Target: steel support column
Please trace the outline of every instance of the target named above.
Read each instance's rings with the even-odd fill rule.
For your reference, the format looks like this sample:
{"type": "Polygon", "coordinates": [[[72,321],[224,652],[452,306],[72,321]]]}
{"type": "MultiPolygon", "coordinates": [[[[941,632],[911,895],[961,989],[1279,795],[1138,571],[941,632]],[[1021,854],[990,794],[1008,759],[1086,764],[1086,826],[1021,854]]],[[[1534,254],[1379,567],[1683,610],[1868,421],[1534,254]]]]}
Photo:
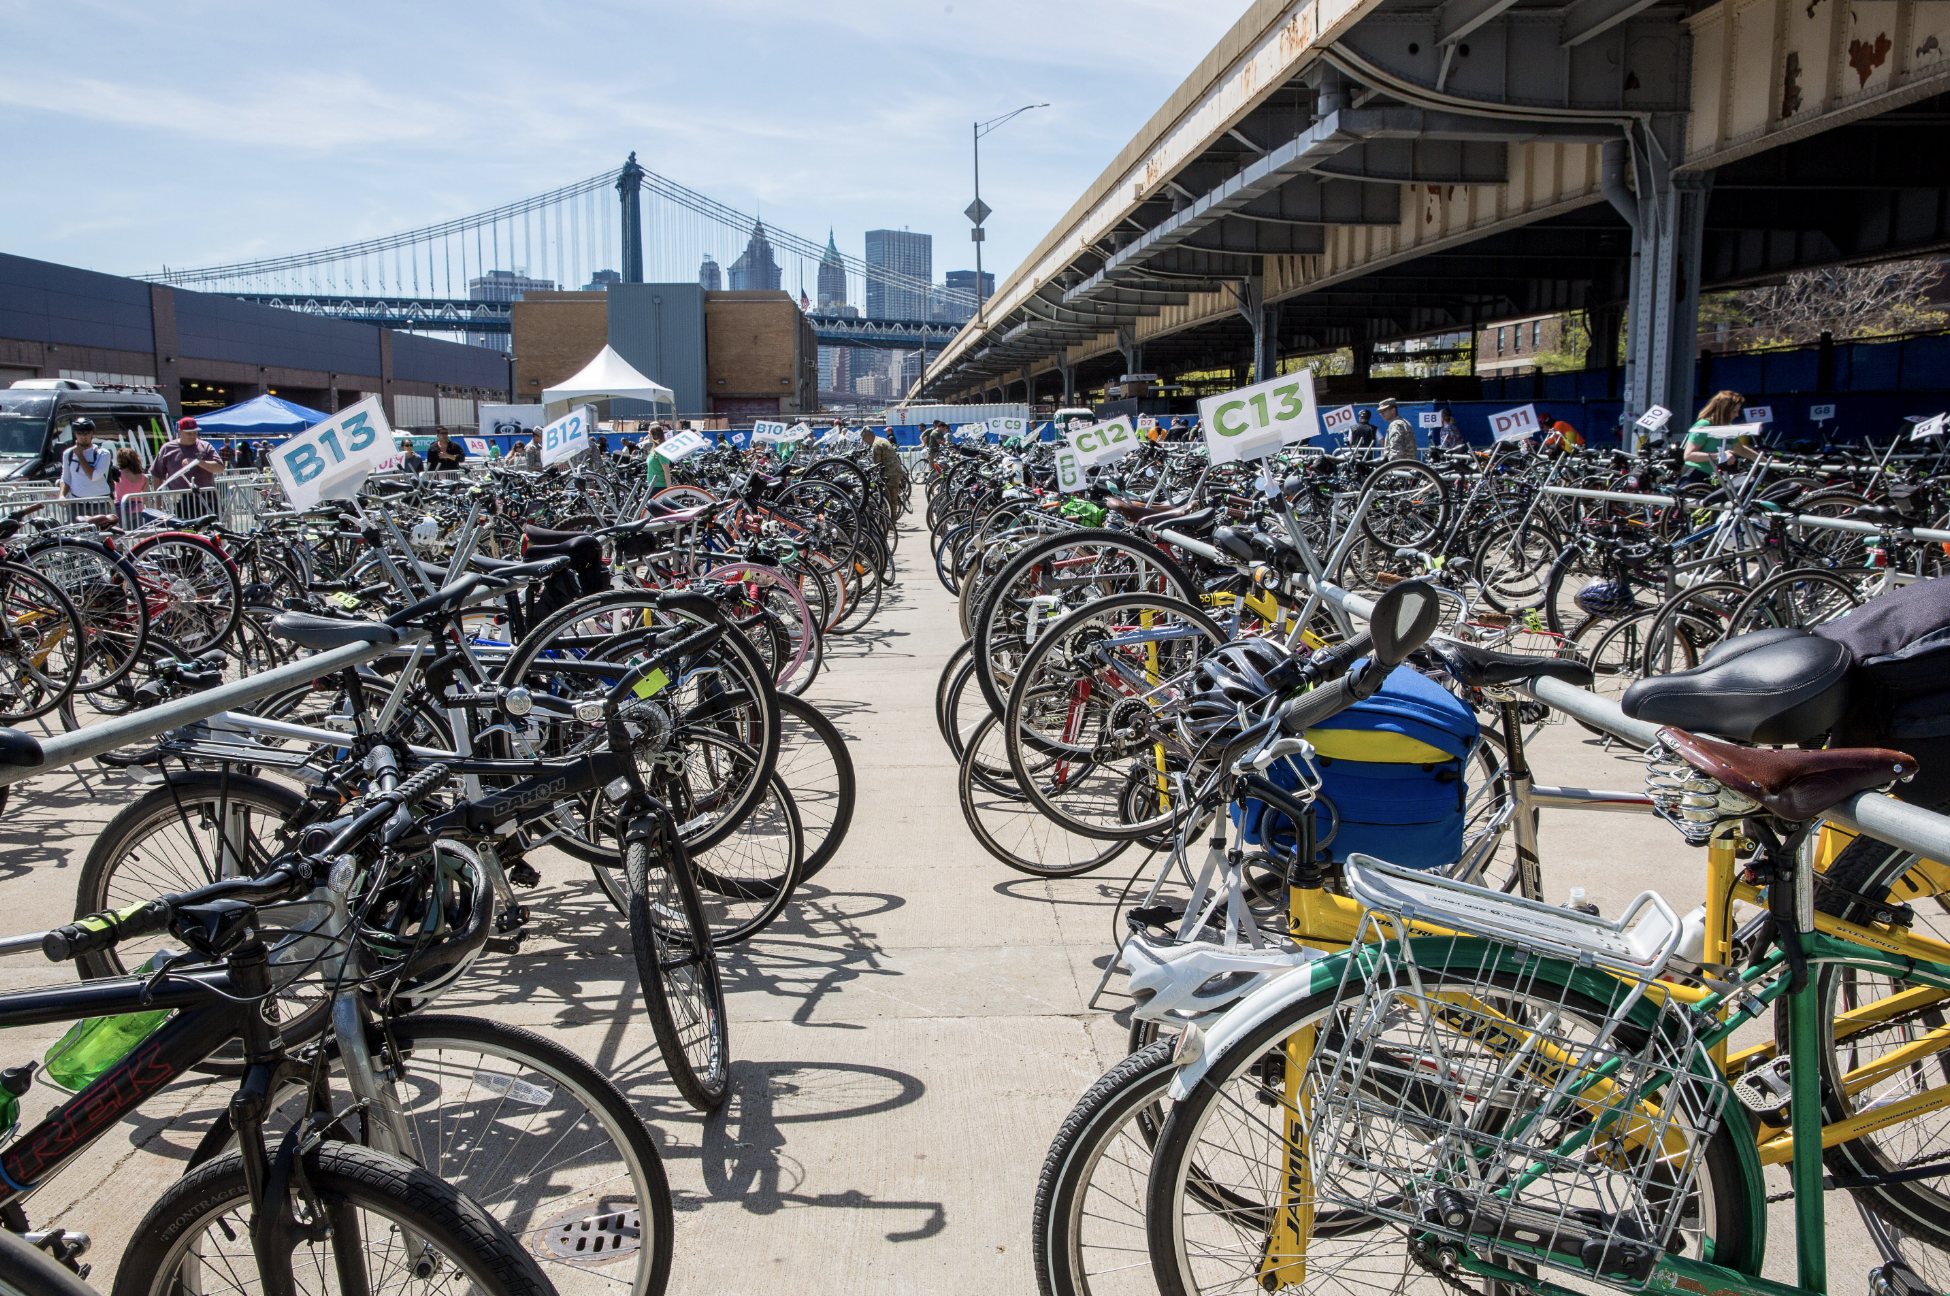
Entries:
{"type": "Polygon", "coordinates": [[[644,282],[640,209],[641,182],[646,173],[638,163],[632,150],[615,183],[621,199],[621,214],[622,282],[639,283],[644,282]]]}
{"type": "Polygon", "coordinates": [[[1021,370],[1022,381],[1025,385],[1025,402],[1031,407],[1032,411],[1035,404],[1035,391],[1036,381],[1029,364],[1024,364],[1021,370]]]}
{"type": "Polygon", "coordinates": [[[1274,376],[1277,365],[1278,307],[1265,304],[1263,276],[1253,275],[1244,280],[1236,291],[1235,306],[1253,333],[1252,382],[1264,381],[1274,376]]]}
{"type": "Polygon", "coordinates": [[[1063,406],[1073,405],[1075,400],[1075,365],[1066,358],[1059,358],[1056,362],[1062,385],[1062,394],[1061,401],[1063,406]]]}
{"type": "Polygon", "coordinates": [[[1118,328],[1116,334],[1118,347],[1123,357],[1125,374],[1134,374],[1142,372],[1143,356],[1143,346],[1136,340],[1135,325],[1125,325],[1118,328]]]}
{"type": "MultiPolygon", "coordinates": [[[[1602,177],[1606,194],[1634,226],[1624,398],[1626,419],[1634,418],[1655,403],[1673,411],[1675,426],[1686,427],[1695,401],[1696,345],[1705,213],[1712,185],[1712,172],[1672,173],[1666,159],[1677,155],[1682,126],[1655,118],[1650,128],[1636,127],[1628,156],[1636,193],[1628,200],[1619,194],[1611,176],[1602,177]]],[[[1607,166],[1624,151],[1615,146],[1607,146],[1607,166]]]]}

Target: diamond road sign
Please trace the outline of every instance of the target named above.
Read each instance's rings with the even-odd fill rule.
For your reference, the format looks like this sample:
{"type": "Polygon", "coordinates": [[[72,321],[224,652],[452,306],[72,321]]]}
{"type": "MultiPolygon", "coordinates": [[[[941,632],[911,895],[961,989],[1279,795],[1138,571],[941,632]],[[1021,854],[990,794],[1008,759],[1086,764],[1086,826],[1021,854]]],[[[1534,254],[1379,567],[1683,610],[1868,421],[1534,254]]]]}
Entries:
{"type": "Polygon", "coordinates": [[[965,211],[965,215],[977,226],[981,225],[992,212],[992,209],[977,198],[965,211]]]}

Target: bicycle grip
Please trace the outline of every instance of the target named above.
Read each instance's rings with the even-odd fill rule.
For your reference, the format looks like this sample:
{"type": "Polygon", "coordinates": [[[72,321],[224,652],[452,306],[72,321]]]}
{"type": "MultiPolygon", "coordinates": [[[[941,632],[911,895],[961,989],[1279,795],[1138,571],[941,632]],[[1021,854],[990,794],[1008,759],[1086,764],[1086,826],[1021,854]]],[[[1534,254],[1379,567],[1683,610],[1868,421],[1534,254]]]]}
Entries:
{"type": "Polygon", "coordinates": [[[1294,699],[1283,706],[1280,713],[1279,727],[1283,733],[1293,736],[1300,735],[1351,706],[1359,699],[1349,678],[1343,676],[1294,699]]]}
{"type": "Polygon", "coordinates": [[[1343,675],[1352,664],[1372,651],[1373,642],[1371,633],[1364,630],[1346,641],[1317,652],[1307,662],[1307,675],[1314,680],[1331,680],[1343,675]]]}
{"type": "Polygon", "coordinates": [[[450,776],[450,768],[444,763],[436,763],[415,774],[395,788],[392,794],[403,805],[411,805],[445,783],[450,776]]]}
{"type": "Polygon", "coordinates": [[[120,911],[101,911],[45,933],[42,943],[44,956],[54,962],[68,961],[83,954],[111,948],[121,940],[162,930],[168,925],[170,908],[160,901],[152,900],[137,903],[120,911]]]}

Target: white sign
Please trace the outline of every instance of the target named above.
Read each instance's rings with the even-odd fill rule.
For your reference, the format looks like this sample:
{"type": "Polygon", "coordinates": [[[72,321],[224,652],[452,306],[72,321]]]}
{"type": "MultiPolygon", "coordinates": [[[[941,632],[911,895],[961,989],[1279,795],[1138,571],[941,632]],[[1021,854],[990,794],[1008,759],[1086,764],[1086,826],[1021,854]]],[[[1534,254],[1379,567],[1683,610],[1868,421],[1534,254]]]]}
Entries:
{"type": "Polygon", "coordinates": [[[487,458],[490,452],[489,442],[483,437],[470,437],[461,439],[465,448],[470,455],[481,458],[487,458]]]}
{"type": "Polygon", "coordinates": [[[1426,411],[1418,413],[1418,426],[1424,429],[1439,429],[1442,425],[1442,419],[1439,411],[1426,411]]]}
{"type": "Polygon", "coordinates": [[[538,404],[483,404],[478,407],[478,427],[483,436],[504,435],[523,437],[546,422],[544,405],[538,404]]]}
{"type": "Polygon", "coordinates": [[[369,474],[380,470],[384,461],[397,458],[394,433],[385,417],[379,395],[371,395],[271,450],[271,465],[293,507],[306,509],[326,498],[351,499],[369,474]]]}
{"type": "Polygon", "coordinates": [[[753,426],[751,437],[752,444],[771,443],[781,440],[788,426],[781,421],[756,421],[753,426]]]}
{"type": "Polygon", "coordinates": [[[591,431],[595,424],[594,409],[590,406],[577,406],[567,414],[542,428],[542,451],[541,462],[544,467],[560,462],[588,449],[591,444],[591,431]]]}
{"type": "Polygon", "coordinates": [[[1352,429],[1357,420],[1357,409],[1352,405],[1347,405],[1331,410],[1322,412],[1320,416],[1322,430],[1327,433],[1344,433],[1352,429]]]}
{"type": "Polygon", "coordinates": [[[1636,425],[1651,431],[1657,431],[1665,427],[1672,415],[1672,411],[1654,403],[1636,421],[1636,425]]]}
{"type": "Polygon", "coordinates": [[[1158,424],[1156,416],[1142,415],[1136,419],[1137,429],[1142,432],[1152,432],[1157,430],[1158,424]]]}
{"type": "Polygon", "coordinates": [[[1282,446],[1319,436],[1322,428],[1310,369],[1199,401],[1199,411],[1211,462],[1216,463],[1260,458],[1278,451],[1282,446]]]}
{"type": "Polygon", "coordinates": [[[1534,405],[1527,405],[1490,415],[1490,427],[1495,441],[1520,439],[1534,435],[1541,429],[1534,405]]]}
{"type": "Polygon", "coordinates": [[[1070,444],[1084,467],[1093,466],[1113,461],[1138,448],[1141,443],[1129,418],[1121,417],[1104,421],[1072,433],[1070,437],[1070,444]]]}
{"type": "Polygon", "coordinates": [[[1748,405],[1744,407],[1744,412],[1749,422],[1756,424],[1765,424],[1773,421],[1774,417],[1770,405],[1748,405]]]}
{"type": "Polygon", "coordinates": [[[1002,438],[1016,437],[1024,434],[1027,426],[1026,419],[1009,417],[997,417],[989,420],[987,424],[988,431],[1002,438]]]}
{"type": "Polygon", "coordinates": [[[1729,425],[1711,425],[1693,430],[1712,438],[1728,440],[1744,437],[1759,437],[1764,429],[1761,423],[1743,423],[1729,425]]]}
{"type": "Polygon", "coordinates": [[[1922,439],[1943,434],[1945,428],[1946,420],[1950,415],[1940,414],[1917,423],[1912,432],[1912,440],[1922,439]]]}
{"type": "Polygon", "coordinates": [[[1072,493],[1083,489],[1086,484],[1084,466],[1075,447],[1060,444],[1055,453],[1055,464],[1058,488],[1063,493],[1072,493]]]}
{"type": "Polygon", "coordinates": [[[1836,418],[1836,404],[1813,405],[1810,410],[1810,418],[1817,423],[1821,423],[1836,418]]]}
{"type": "Polygon", "coordinates": [[[706,447],[708,443],[703,434],[693,429],[688,429],[668,436],[655,452],[669,461],[673,462],[706,447]]]}

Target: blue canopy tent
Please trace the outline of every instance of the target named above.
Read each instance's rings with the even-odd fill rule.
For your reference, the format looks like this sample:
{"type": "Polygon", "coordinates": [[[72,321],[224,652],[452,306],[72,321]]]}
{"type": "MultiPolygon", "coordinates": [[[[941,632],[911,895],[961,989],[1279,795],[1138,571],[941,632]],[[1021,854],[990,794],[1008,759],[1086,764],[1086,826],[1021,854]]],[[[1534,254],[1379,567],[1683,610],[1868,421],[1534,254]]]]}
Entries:
{"type": "Polygon", "coordinates": [[[208,414],[195,416],[200,432],[226,437],[290,436],[327,419],[331,415],[270,395],[264,395],[208,414]]]}

